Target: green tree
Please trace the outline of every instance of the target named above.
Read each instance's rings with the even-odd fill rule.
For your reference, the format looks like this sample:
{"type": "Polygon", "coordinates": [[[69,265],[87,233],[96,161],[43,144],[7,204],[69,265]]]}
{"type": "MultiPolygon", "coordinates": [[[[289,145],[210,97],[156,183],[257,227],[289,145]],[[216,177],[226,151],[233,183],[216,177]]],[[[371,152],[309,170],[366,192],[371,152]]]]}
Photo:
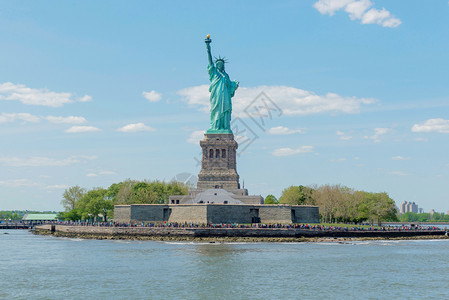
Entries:
{"type": "Polygon", "coordinates": [[[337,210],[341,201],[338,200],[339,194],[339,190],[338,186],[324,185],[314,189],[313,198],[315,199],[316,203],[319,207],[321,217],[324,222],[335,222],[336,220],[337,210]]]}
{"type": "Polygon", "coordinates": [[[76,204],[77,201],[83,197],[85,193],[85,189],[82,188],[77,185],[67,188],[63,194],[63,198],[61,201],[61,203],[64,207],[67,212],[75,208],[76,204]]]}
{"type": "Polygon", "coordinates": [[[73,209],[68,212],[62,212],[58,213],[58,219],[62,220],[71,221],[77,221],[82,219],[82,217],[78,210],[77,209],[73,209]]]}
{"type": "Polygon", "coordinates": [[[106,221],[107,217],[111,212],[112,214],[113,204],[112,200],[108,199],[107,194],[107,190],[102,188],[95,188],[88,191],[77,203],[76,209],[80,212],[82,220],[86,220],[90,219],[93,220],[97,220],[101,213],[106,221]]]}
{"type": "Polygon", "coordinates": [[[158,204],[159,202],[159,198],[157,193],[150,187],[143,187],[141,186],[140,188],[136,189],[133,198],[133,203],[136,204],[158,204]]]}
{"type": "Polygon", "coordinates": [[[416,218],[417,216],[417,221],[422,222],[426,222],[430,221],[431,217],[430,219],[430,214],[428,213],[422,213],[420,214],[415,214],[417,215],[416,218]]]}
{"type": "Polygon", "coordinates": [[[436,222],[442,221],[444,217],[444,213],[441,213],[435,212],[432,217],[433,221],[438,221],[436,222]]]}
{"type": "Polygon", "coordinates": [[[109,199],[111,199],[115,205],[124,204],[167,204],[170,195],[184,195],[188,193],[187,187],[182,183],[174,181],[169,183],[158,181],[137,181],[128,179],[126,181],[111,185],[108,189],[107,195],[109,199]]]}
{"type": "Polygon", "coordinates": [[[66,211],[58,216],[65,220],[88,220],[97,219],[102,215],[106,221],[113,213],[114,205],[129,204],[159,204],[168,203],[168,199],[170,195],[184,195],[188,192],[187,187],[183,184],[175,181],[168,183],[160,181],[139,181],[128,179],[122,182],[113,184],[106,189],[100,188],[95,188],[86,192],[86,190],[82,189],[78,186],[67,189],[63,194],[66,211]]]}
{"type": "Polygon", "coordinates": [[[264,204],[278,204],[279,202],[277,198],[273,195],[269,194],[269,196],[268,194],[264,200],[264,204]]]}
{"type": "Polygon", "coordinates": [[[279,199],[279,203],[283,204],[296,205],[309,205],[314,203],[313,194],[313,189],[309,187],[306,187],[301,185],[299,186],[291,186],[283,190],[281,197],[279,199]]]}
{"type": "Polygon", "coordinates": [[[415,222],[419,221],[419,215],[415,213],[409,212],[407,212],[403,214],[399,217],[399,220],[402,222],[415,222]]]}
{"type": "Polygon", "coordinates": [[[19,212],[20,213],[18,213],[14,211],[0,211],[0,220],[20,220],[23,218],[23,214],[19,212]]]}
{"type": "Polygon", "coordinates": [[[370,208],[371,204],[370,200],[371,194],[367,192],[363,191],[355,191],[353,195],[355,199],[357,209],[357,213],[355,218],[354,219],[355,222],[358,223],[364,222],[370,218],[370,208]]]}
{"type": "Polygon", "coordinates": [[[385,192],[381,192],[383,193],[375,193],[374,195],[374,199],[375,203],[373,203],[373,207],[374,207],[373,211],[376,218],[377,218],[377,222],[380,227],[382,221],[397,221],[397,211],[396,206],[394,200],[390,198],[388,194],[385,192]]]}
{"type": "Polygon", "coordinates": [[[112,200],[107,199],[107,189],[98,188],[90,191],[90,198],[86,208],[89,214],[97,219],[101,214],[106,222],[107,221],[107,217],[113,209],[113,204],[112,200]]]}

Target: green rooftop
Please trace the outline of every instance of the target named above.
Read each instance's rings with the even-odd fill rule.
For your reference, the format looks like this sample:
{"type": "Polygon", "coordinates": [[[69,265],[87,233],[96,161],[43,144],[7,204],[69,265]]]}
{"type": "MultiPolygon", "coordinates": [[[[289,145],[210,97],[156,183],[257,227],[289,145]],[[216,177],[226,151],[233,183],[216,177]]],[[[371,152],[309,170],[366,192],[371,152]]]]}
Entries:
{"type": "Polygon", "coordinates": [[[25,214],[23,218],[21,219],[24,221],[38,221],[53,220],[57,220],[57,214],[25,214]]]}

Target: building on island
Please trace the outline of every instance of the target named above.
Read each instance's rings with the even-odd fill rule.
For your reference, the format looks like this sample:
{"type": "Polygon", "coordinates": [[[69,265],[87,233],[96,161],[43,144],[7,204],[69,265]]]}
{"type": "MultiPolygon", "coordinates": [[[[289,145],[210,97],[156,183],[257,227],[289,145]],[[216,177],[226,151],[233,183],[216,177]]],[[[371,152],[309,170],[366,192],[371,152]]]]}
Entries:
{"type": "Polygon", "coordinates": [[[23,216],[22,221],[23,223],[32,225],[41,224],[51,221],[55,221],[58,219],[57,214],[50,214],[52,213],[46,214],[39,214],[27,213],[23,216]]]}

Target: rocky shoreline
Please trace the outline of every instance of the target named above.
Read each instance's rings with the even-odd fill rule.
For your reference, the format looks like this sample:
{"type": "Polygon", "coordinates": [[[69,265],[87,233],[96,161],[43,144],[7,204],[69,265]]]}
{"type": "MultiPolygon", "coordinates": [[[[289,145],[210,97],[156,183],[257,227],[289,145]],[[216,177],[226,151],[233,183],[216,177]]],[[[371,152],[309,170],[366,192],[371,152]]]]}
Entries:
{"type": "Polygon", "coordinates": [[[181,235],[165,233],[148,235],[140,234],[122,234],[100,233],[77,232],[61,231],[52,231],[48,229],[36,228],[31,233],[38,235],[50,235],[55,237],[87,239],[108,240],[128,240],[151,241],[190,242],[226,243],[231,242],[276,242],[280,243],[299,242],[336,242],[343,243],[353,241],[386,240],[420,240],[443,239],[449,239],[447,235],[433,235],[429,234],[425,235],[401,236],[368,236],[364,237],[359,235],[356,237],[345,236],[347,237],[315,237],[277,237],[255,236],[198,236],[185,234],[181,235]]]}

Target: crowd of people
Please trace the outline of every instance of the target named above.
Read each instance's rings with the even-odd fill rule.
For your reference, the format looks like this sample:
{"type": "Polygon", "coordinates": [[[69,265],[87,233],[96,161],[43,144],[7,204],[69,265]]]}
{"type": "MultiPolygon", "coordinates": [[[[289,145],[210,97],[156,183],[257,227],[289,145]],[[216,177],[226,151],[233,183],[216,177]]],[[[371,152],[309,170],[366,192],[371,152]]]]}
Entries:
{"type": "Polygon", "coordinates": [[[355,225],[341,226],[331,226],[319,224],[301,224],[293,223],[289,224],[281,223],[268,224],[262,223],[245,224],[231,223],[208,223],[186,222],[182,223],[174,222],[130,222],[126,223],[122,222],[98,222],[76,221],[58,221],[55,223],[59,225],[82,226],[115,227],[139,227],[162,228],[179,228],[183,229],[196,228],[232,228],[236,229],[240,228],[245,229],[251,228],[258,229],[297,229],[317,231],[432,231],[447,230],[447,228],[442,228],[434,226],[419,226],[397,225],[375,226],[359,226],[355,225]]]}

